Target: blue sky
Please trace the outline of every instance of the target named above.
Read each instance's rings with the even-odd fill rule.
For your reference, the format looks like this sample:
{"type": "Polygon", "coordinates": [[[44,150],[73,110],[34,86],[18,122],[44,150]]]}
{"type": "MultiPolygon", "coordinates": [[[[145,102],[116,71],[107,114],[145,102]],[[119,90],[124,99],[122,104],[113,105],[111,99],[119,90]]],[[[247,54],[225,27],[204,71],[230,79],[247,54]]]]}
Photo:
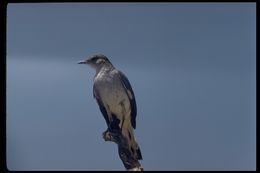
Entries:
{"type": "Polygon", "coordinates": [[[94,71],[91,67],[75,64],[80,60],[96,52],[105,54],[118,69],[125,73],[131,83],[136,96],[137,106],[137,126],[135,134],[143,155],[142,164],[145,170],[255,170],[256,166],[256,11],[256,3],[51,3],[19,4],[9,3],[7,9],[7,123],[7,165],[9,170],[124,170],[115,144],[103,141],[102,132],[106,130],[106,124],[93,97],[92,90],[94,71]]]}

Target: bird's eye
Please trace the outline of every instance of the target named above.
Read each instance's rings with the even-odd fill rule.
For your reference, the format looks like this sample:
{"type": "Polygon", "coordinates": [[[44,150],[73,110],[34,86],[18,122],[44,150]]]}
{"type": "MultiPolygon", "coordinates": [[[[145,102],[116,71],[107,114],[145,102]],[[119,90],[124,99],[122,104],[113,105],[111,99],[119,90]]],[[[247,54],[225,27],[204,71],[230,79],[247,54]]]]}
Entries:
{"type": "Polygon", "coordinates": [[[97,59],[96,62],[96,64],[100,64],[101,63],[105,61],[102,59],[97,59]]]}

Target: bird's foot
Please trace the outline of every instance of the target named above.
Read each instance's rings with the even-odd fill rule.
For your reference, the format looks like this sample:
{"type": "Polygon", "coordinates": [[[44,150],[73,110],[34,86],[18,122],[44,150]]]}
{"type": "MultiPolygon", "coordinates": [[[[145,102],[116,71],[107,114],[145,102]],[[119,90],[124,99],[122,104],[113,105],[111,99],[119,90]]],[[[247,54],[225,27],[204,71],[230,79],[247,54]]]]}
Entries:
{"type": "Polygon", "coordinates": [[[102,133],[103,139],[106,141],[110,141],[111,140],[111,136],[109,130],[108,129],[102,133]]]}
{"type": "Polygon", "coordinates": [[[114,130],[112,130],[108,128],[107,130],[102,133],[103,139],[106,141],[110,141],[117,142],[118,141],[117,137],[118,139],[118,132],[114,130]]]}

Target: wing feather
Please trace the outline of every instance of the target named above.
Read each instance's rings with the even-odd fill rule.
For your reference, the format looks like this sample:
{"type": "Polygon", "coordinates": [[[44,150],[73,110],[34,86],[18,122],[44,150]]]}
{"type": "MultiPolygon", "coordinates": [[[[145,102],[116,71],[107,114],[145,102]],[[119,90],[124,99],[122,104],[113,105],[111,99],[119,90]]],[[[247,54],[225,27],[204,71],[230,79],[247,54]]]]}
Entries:
{"type": "Polygon", "coordinates": [[[119,77],[124,87],[125,91],[127,94],[130,101],[131,111],[131,123],[133,128],[135,129],[136,127],[136,122],[137,108],[136,103],[135,96],[130,83],[126,76],[122,73],[123,72],[118,71],[119,77]]]}

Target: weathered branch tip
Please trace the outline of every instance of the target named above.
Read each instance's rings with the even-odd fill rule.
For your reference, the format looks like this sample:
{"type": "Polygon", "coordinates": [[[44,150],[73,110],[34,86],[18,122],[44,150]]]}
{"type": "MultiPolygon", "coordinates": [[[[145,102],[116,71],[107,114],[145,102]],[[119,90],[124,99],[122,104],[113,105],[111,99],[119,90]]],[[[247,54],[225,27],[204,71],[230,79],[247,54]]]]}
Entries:
{"type": "Polygon", "coordinates": [[[110,131],[106,130],[107,131],[103,132],[103,137],[105,141],[109,141],[114,142],[118,145],[118,150],[119,156],[123,163],[126,170],[131,171],[144,171],[144,170],[138,160],[131,154],[129,144],[128,144],[126,139],[125,138],[122,134],[121,131],[117,130],[110,131]]]}

